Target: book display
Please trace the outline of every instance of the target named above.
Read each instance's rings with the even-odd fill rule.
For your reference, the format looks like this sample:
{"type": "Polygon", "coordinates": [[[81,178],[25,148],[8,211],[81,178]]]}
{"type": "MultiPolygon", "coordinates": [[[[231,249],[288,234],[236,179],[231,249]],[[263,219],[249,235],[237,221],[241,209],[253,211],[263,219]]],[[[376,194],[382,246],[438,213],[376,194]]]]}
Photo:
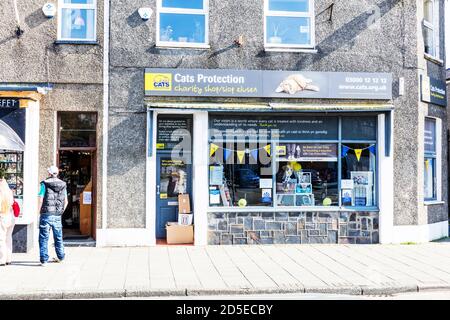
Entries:
{"type": "Polygon", "coordinates": [[[21,206],[23,199],[23,152],[10,151],[6,150],[0,150],[0,167],[4,168],[6,172],[6,179],[9,186],[12,190],[14,197],[21,206]]]}

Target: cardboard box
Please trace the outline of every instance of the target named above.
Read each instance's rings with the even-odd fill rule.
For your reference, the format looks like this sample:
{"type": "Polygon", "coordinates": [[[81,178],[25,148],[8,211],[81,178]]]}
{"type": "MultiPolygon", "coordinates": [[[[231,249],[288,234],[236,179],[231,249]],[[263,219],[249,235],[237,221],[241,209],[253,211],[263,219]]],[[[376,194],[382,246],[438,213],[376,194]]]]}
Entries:
{"type": "Polygon", "coordinates": [[[178,205],[179,213],[184,214],[191,213],[190,203],[189,194],[180,194],[178,197],[178,205]]]}
{"type": "Polygon", "coordinates": [[[179,213],[178,216],[178,224],[181,225],[191,225],[193,221],[193,214],[185,214],[179,213]]]}
{"type": "Polygon", "coordinates": [[[189,244],[194,242],[194,226],[192,225],[179,225],[178,223],[174,222],[170,222],[166,224],[167,236],[167,243],[170,244],[189,244]]]}

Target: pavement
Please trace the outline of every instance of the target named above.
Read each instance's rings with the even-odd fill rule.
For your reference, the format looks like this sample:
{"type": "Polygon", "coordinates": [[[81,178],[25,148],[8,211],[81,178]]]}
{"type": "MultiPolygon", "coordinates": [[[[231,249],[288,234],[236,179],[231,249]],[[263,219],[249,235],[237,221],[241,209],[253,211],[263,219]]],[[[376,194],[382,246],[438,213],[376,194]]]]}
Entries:
{"type": "Polygon", "coordinates": [[[406,245],[288,245],[244,246],[166,246],[118,248],[66,247],[66,260],[62,263],[50,263],[45,267],[40,266],[37,250],[26,254],[14,254],[12,266],[0,267],[0,299],[69,299],[151,297],[174,297],[277,294],[295,294],[390,295],[409,292],[426,292],[430,290],[450,291],[450,242],[406,245]]]}

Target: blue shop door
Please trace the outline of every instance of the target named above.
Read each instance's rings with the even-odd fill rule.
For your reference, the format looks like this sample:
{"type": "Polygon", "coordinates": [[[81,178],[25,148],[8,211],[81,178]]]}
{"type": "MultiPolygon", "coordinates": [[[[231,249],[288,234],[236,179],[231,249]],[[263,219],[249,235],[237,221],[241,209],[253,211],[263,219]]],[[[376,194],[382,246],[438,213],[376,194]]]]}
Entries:
{"type": "Polygon", "coordinates": [[[172,159],[170,153],[157,153],[157,166],[156,209],[156,238],[161,239],[166,238],[166,231],[165,227],[167,222],[178,222],[178,197],[181,187],[181,190],[185,189],[185,193],[189,195],[191,206],[191,212],[193,207],[192,200],[192,165],[187,163],[182,159],[172,159]],[[180,177],[184,176],[185,178],[181,178],[181,185],[180,182],[180,177]]]}

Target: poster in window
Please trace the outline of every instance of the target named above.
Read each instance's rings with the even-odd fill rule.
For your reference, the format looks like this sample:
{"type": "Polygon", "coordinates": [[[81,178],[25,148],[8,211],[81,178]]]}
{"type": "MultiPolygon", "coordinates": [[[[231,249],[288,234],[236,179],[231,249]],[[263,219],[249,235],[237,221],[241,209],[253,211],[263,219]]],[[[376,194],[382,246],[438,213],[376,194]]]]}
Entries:
{"type": "Polygon", "coordinates": [[[221,198],[220,194],[220,190],[216,189],[210,189],[209,193],[210,199],[210,204],[212,205],[216,204],[220,204],[220,200],[221,198]]]}
{"type": "Polygon", "coordinates": [[[311,183],[311,173],[309,172],[303,172],[299,174],[299,183],[311,183]]]}
{"type": "Polygon", "coordinates": [[[272,189],[262,189],[262,203],[272,203],[272,189]]]}
{"type": "Polygon", "coordinates": [[[353,190],[351,189],[343,189],[342,192],[342,205],[345,206],[351,206],[352,204],[352,200],[353,190]]]}
{"type": "Polygon", "coordinates": [[[352,205],[357,206],[373,206],[373,198],[372,194],[373,186],[373,171],[351,171],[351,178],[353,181],[353,201],[352,205]]]}
{"type": "Polygon", "coordinates": [[[314,206],[314,196],[313,194],[310,194],[306,195],[302,195],[297,198],[297,205],[300,206],[314,206]]]}
{"type": "Polygon", "coordinates": [[[219,166],[215,165],[217,166],[210,166],[210,185],[223,185],[223,166],[219,166]]]}
{"type": "Polygon", "coordinates": [[[311,194],[312,192],[312,185],[309,183],[301,183],[297,185],[296,189],[296,193],[299,194],[311,194]]]}

